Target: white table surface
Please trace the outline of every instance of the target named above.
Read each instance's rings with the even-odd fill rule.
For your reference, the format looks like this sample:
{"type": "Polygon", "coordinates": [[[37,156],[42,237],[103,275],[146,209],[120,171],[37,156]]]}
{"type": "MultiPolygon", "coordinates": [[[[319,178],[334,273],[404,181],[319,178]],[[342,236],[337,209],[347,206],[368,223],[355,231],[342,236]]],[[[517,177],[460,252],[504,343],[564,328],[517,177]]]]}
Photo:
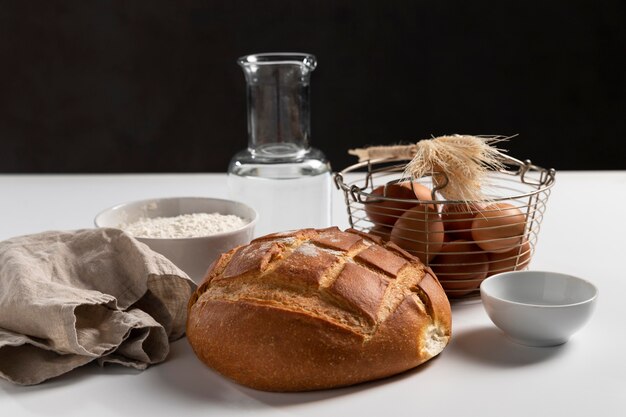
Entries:
{"type": "MultiPolygon", "coordinates": [[[[626,254],[626,172],[559,172],[542,226],[532,269],[560,271],[583,277],[598,285],[600,293],[597,308],[590,322],[565,345],[551,348],[531,348],[513,344],[491,323],[479,302],[453,304],[453,339],[439,357],[413,371],[384,380],[342,389],[296,394],[265,393],[238,386],[215,374],[195,358],[185,338],[173,343],[169,360],[142,372],[112,365],[104,368],[89,365],[37,386],[22,387],[0,380],[0,416],[116,416],[120,415],[173,416],[287,415],[292,416],[492,416],[626,416],[626,274],[623,267],[626,254]]],[[[221,174],[181,175],[0,175],[0,239],[52,229],[73,229],[91,227],[94,215],[102,209],[124,201],[153,197],[195,195],[227,197],[225,176],[221,174]]],[[[333,222],[344,229],[348,224],[341,194],[334,192],[333,222]]]]}

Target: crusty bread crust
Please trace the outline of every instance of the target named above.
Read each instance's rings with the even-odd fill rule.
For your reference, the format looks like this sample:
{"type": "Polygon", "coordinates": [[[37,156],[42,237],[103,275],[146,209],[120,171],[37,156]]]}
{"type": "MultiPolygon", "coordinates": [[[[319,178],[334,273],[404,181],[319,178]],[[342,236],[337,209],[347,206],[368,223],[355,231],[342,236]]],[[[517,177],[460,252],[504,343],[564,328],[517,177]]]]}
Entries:
{"type": "Polygon", "coordinates": [[[190,300],[188,310],[187,337],[196,355],[208,366],[239,383],[256,389],[272,391],[302,391],[344,386],[388,376],[413,368],[441,352],[448,342],[451,334],[450,304],[434,274],[417,259],[393,244],[353,230],[342,232],[336,228],[316,230],[311,229],[268,235],[223,254],[210,268],[205,279],[190,300]]]}

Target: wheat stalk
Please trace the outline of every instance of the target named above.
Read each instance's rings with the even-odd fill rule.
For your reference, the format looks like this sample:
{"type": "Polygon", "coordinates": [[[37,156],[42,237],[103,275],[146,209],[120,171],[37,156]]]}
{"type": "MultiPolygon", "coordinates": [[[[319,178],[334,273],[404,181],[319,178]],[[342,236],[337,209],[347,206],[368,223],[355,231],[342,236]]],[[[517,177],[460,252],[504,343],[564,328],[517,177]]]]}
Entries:
{"type": "Polygon", "coordinates": [[[446,200],[457,200],[466,201],[487,200],[483,191],[488,171],[504,169],[502,150],[493,145],[508,140],[510,137],[494,136],[450,135],[434,138],[421,140],[415,144],[403,146],[381,146],[350,150],[350,154],[358,156],[360,160],[379,158],[402,158],[411,159],[405,169],[404,176],[418,179],[429,174],[435,186],[446,200]]]}
{"type": "Polygon", "coordinates": [[[406,166],[405,175],[417,178],[430,174],[434,185],[442,188],[438,191],[448,200],[461,200],[466,201],[487,199],[483,193],[483,187],[488,171],[504,169],[501,151],[493,145],[507,139],[500,137],[487,137],[464,135],[451,135],[421,141],[416,144],[416,151],[413,158],[406,166]]]}

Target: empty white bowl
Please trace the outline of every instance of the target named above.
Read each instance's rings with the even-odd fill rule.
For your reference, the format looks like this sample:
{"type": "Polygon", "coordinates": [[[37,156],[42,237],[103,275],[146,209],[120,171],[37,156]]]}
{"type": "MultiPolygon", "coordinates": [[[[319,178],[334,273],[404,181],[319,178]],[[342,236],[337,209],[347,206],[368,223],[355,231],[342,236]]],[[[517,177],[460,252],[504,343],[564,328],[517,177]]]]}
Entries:
{"type": "Polygon", "coordinates": [[[484,280],[480,287],[481,296],[485,310],[490,318],[509,338],[518,343],[530,346],[556,346],[564,343],[588,321],[594,309],[598,292],[597,288],[590,282],[573,276],[559,273],[536,271],[515,271],[495,275],[484,280]]]}
{"type": "Polygon", "coordinates": [[[218,213],[226,215],[231,214],[243,218],[247,223],[242,227],[233,231],[218,233],[202,237],[180,238],[147,238],[136,235],[136,239],[146,244],[153,250],[163,255],[185,272],[197,283],[201,282],[209,266],[220,254],[229,250],[236,246],[249,243],[253,236],[255,226],[258,216],[254,209],[242,203],[229,200],[199,197],[176,197],[172,198],[161,198],[124,203],[104,210],[95,217],[95,226],[100,227],[109,227],[118,228],[122,225],[132,223],[142,218],[173,217],[185,214],[204,213],[218,213]]]}

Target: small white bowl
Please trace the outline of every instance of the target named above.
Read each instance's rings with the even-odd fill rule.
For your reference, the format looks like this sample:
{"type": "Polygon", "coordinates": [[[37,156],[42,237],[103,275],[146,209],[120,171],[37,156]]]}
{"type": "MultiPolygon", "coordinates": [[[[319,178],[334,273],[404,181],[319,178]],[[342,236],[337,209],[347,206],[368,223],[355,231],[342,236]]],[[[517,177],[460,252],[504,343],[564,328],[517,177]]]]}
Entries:
{"type": "Polygon", "coordinates": [[[236,215],[247,221],[246,225],[234,231],[219,233],[203,237],[181,238],[148,238],[137,236],[136,239],[146,244],[153,250],[165,256],[186,273],[197,283],[201,282],[209,266],[220,254],[229,250],[236,246],[249,243],[253,236],[254,228],[258,218],[257,212],[252,208],[242,203],[229,200],[199,197],[175,197],[144,200],[120,204],[105,210],[98,214],[94,220],[96,227],[107,227],[118,228],[122,225],[134,222],[142,218],[173,217],[184,214],[205,213],[215,213],[236,215]]]}
{"type": "Polygon", "coordinates": [[[518,343],[529,346],[556,346],[564,343],[589,320],[595,306],[598,290],[593,284],[580,278],[560,273],[536,271],[516,271],[497,274],[486,279],[481,283],[480,290],[484,307],[489,317],[509,338],[518,343]]]}

